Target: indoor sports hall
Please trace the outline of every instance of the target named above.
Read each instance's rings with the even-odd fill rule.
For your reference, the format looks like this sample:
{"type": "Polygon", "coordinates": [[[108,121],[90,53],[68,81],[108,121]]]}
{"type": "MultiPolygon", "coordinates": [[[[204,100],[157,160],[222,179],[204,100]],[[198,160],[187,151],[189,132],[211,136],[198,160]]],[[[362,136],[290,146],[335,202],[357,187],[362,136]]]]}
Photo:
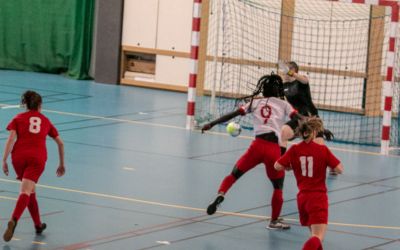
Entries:
{"type": "MultiPolygon", "coordinates": [[[[308,228],[301,226],[296,198],[298,189],[293,171],[286,172],[283,191],[284,202],[280,216],[291,230],[267,230],[271,215],[271,196],[274,190],[261,164],[245,174],[232,187],[215,214],[207,215],[207,208],[216,196],[220,183],[253,141],[255,131],[251,114],[231,119],[241,126],[240,135],[233,137],[226,130],[227,123],[222,123],[203,133],[201,129],[204,125],[234,110],[247,101],[244,97],[252,95],[260,76],[272,74],[286,74],[282,62],[297,61],[300,73],[308,77],[313,100],[326,127],[335,135],[333,141],[327,141],[326,145],[345,167],[342,175],[331,175],[327,172],[326,183],[329,200],[329,220],[322,249],[335,250],[400,250],[400,115],[400,50],[399,1],[357,0],[332,1],[320,0],[112,0],[0,0],[0,148],[3,156],[11,132],[6,129],[15,116],[25,111],[27,105],[21,105],[21,97],[28,89],[39,93],[43,99],[41,111],[53,124],[63,141],[65,152],[65,176],[56,176],[59,159],[56,143],[48,136],[46,168],[35,186],[41,221],[48,226],[42,233],[36,233],[31,217],[29,205],[20,218],[10,241],[0,240],[3,249],[111,249],[288,250],[301,249],[310,235],[308,228]]],[[[7,230],[11,216],[21,197],[21,181],[16,179],[11,153],[7,160],[10,174],[0,176],[0,234],[7,230]]],[[[289,142],[289,148],[302,141],[298,138],[289,142]]]]}

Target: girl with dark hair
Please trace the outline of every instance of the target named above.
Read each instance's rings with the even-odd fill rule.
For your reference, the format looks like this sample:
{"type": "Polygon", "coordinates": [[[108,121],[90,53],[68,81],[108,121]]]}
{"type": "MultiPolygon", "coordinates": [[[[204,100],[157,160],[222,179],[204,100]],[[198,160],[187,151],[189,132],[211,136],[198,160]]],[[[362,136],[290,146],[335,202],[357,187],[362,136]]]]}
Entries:
{"type": "Polygon", "coordinates": [[[21,182],[20,194],[17,200],[16,205],[3,237],[4,240],[8,242],[12,239],[18,221],[27,206],[32,218],[37,234],[41,234],[46,227],[46,224],[41,222],[38,204],[35,191],[35,186],[44,170],[47,159],[46,136],[48,135],[54,139],[58,146],[59,158],[60,161],[56,173],[59,178],[65,174],[64,157],[64,149],[63,142],[60,137],[57,130],[53,125],[48,118],[41,114],[42,98],[39,94],[33,91],[27,91],[22,95],[21,104],[26,107],[27,111],[19,114],[8,124],[7,128],[10,132],[5,148],[3,158],[3,171],[8,177],[9,171],[7,160],[11,152],[12,163],[17,177],[21,182]]]}
{"type": "Polygon", "coordinates": [[[297,197],[297,201],[301,225],[309,227],[312,236],[304,243],[303,250],[322,250],[322,243],[327,228],[328,218],[328,203],[327,188],[325,183],[326,177],[326,172],[327,166],[338,174],[343,173],[343,167],[340,162],[325,145],[315,143],[315,139],[318,133],[323,132],[323,124],[321,119],[314,117],[305,119],[307,121],[302,120],[299,130],[299,134],[304,139],[301,143],[293,145],[275,164],[275,170],[293,170],[299,190],[297,197]]]}
{"type": "Polygon", "coordinates": [[[272,213],[270,222],[267,226],[268,229],[288,229],[291,227],[282,221],[279,217],[283,203],[283,195],[284,171],[276,171],[273,166],[276,160],[280,157],[281,153],[279,144],[281,128],[287,118],[296,116],[297,112],[293,109],[289,103],[281,99],[281,89],[282,79],[277,75],[267,75],[260,78],[257,85],[257,89],[251,97],[251,101],[247,102],[244,106],[233,112],[225,115],[203,126],[202,131],[211,129],[214,125],[225,122],[239,115],[253,114],[253,119],[255,138],[246,152],[242,155],[233,168],[231,173],[224,178],[219,187],[217,196],[213,202],[207,207],[207,212],[210,216],[215,213],[218,207],[223,201],[226,194],[233,184],[244,174],[258,165],[264,163],[267,176],[270,180],[274,189],[271,200],[272,213]],[[263,98],[255,98],[258,94],[262,94],[263,98]]]}

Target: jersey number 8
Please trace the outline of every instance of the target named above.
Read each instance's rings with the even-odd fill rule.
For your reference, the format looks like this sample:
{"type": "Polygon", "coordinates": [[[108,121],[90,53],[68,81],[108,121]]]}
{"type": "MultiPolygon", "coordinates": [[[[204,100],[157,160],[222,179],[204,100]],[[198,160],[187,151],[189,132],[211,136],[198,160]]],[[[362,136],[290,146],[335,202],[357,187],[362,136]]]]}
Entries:
{"type": "Polygon", "coordinates": [[[38,117],[30,117],[29,122],[30,122],[29,131],[30,132],[36,134],[40,133],[41,126],[40,128],[41,123],[41,119],[38,117]]]}

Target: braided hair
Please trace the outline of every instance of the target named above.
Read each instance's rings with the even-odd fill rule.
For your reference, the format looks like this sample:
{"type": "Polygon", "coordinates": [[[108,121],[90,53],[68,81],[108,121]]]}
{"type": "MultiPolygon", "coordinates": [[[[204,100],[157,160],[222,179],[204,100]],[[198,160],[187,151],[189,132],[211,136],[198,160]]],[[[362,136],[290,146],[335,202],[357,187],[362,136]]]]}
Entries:
{"type": "Polygon", "coordinates": [[[21,104],[27,108],[29,110],[33,110],[37,111],[41,107],[42,101],[42,97],[38,93],[34,91],[28,90],[21,96],[21,104]]]}

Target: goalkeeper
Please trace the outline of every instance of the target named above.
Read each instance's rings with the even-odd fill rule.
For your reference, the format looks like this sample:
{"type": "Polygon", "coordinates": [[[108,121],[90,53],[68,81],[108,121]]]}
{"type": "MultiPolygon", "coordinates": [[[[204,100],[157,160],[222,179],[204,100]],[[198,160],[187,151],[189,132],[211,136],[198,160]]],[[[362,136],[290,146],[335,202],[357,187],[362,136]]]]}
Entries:
{"type": "MultiPolygon", "coordinates": [[[[283,82],[283,91],[284,95],[289,103],[302,115],[307,116],[314,116],[318,117],[318,111],[314,104],[312,100],[308,77],[304,75],[298,74],[299,68],[296,62],[292,61],[287,63],[288,71],[282,76],[283,82]]],[[[282,127],[281,135],[282,139],[281,147],[287,148],[287,145],[282,145],[295,137],[295,132],[299,125],[298,121],[291,120],[282,127]]],[[[322,145],[324,144],[324,139],[331,141],[334,137],[333,133],[330,130],[326,129],[322,132],[318,133],[315,142],[322,145]]]]}

